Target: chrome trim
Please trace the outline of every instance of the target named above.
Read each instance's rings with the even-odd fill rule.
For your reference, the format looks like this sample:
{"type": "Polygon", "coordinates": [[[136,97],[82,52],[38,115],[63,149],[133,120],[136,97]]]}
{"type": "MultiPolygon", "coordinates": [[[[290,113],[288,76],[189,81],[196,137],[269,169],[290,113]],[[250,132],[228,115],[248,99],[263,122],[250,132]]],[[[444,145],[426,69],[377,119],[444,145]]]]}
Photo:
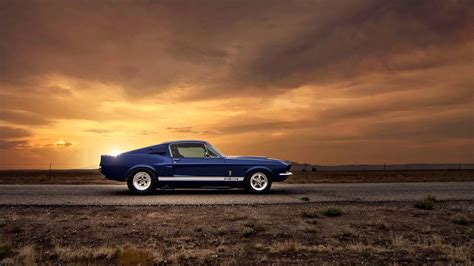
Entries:
{"type": "Polygon", "coordinates": [[[174,176],[172,177],[158,177],[158,181],[243,181],[245,177],[239,177],[219,176],[174,176]]]}
{"type": "Polygon", "coordinates": [[[281,173],[278,175],[283,176],[288,176],[293,175],[293,173],[288,171],[284,173],[281,173]]]}

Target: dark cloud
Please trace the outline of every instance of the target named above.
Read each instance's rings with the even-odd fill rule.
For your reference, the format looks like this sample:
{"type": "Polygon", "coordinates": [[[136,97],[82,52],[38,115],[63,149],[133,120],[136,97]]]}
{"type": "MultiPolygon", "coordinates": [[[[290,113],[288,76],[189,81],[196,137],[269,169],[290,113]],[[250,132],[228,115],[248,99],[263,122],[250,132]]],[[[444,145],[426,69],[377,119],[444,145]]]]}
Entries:
{"type": "Polygon", "coordinates": [[[172,132],[179,133],[193,133],[197,131],[192,130],[192,127],[168,127],[167,130],[172,132]]]}
{"type": "Polygon", "coordinates": [[[65,141],[57,141],[59,142],[51,143],[44,145],[44,148],[51,147],[62,147],[67,148],[72,146],[75,145],[73,142],[65,141]]]}
{"type": "Polygon", "coordinates": [[[20,110],[0,110],[0,120],[3,121],[12,123],[16,124],[27,125],[46,125],[50,123],[52,121],[40,115],[36,114],[32,112],[20,110]]]}
{"type": "Polygon", "coordinates": [[[110,129],[89,129],[85,131],[88,132],[99,134],[106,134],[118,132],[118,131],[110,129]]]}
{"type": "Polygon", "coordinates": [[[4,126],[0,126],[0,139],[7,139],[18,138],[27,137],[31,135],[31,132],[28,130],[20,128],[16,128],[4,126]]]}
{"type": "MultiPolygon", "coordinates": [[[[192,94],[196,97],[202,94],[213,97],[250,91],[254,94],[259,90],[267,94],[279,93],[281,88],[291,88],[306,84],[338,81],[373,71],[391,71],[430,67],[443,63],[432,59],[402,64],[394,62],[394,58],[417,49],[440,47],[448,51],[452,45],[473,40],[472,1],[441,1],[395,1],[390,3],[377,1],[311,2],[290,2],[284,1],[262,2],[241,1],[167,2],[81,2],[67,3],[52,1],[46,3],[7,1],[2,3],[1,19],[2,25],[2,79],[6,84],[26,82],[39,75],[59,73],[81,79],[92,80],[123,86],[130,96],[149,94],[182,86],[196,87],[192,94]]],[[[51,93],[69,94],[68,89],[52,89],[51,93]]]]}
{"type": "Polygon", "coordinates": [[[16,141],[12,141],[2,140],[0,138],[0,149],[8,150],[12,149],[21,148],[28,144],[27,141],[20,140],[16,141]]]}

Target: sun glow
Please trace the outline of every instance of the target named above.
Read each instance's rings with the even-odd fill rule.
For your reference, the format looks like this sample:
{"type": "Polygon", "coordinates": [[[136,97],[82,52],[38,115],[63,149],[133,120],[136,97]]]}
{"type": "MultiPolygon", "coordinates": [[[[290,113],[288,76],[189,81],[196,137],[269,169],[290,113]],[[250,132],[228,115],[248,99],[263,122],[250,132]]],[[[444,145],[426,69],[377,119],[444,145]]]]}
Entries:
{"type": "Polygon", "coordinates": [[[123,151],[117,150],[112,150],[108,152],[107,155],[114,156],[114,157],[120,155],[122,152],[123,154],[123,151]]]}

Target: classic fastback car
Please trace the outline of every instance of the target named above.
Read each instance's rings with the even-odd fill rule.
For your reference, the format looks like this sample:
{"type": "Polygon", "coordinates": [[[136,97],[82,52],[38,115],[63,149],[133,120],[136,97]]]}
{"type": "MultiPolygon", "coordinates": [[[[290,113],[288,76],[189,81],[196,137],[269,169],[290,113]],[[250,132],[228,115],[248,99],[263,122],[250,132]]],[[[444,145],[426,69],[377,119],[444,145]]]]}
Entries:
{"type": "Polygon", "coordinates": [[[293,174],[289,172],[291,165],[285,161],[263,157],[243,156],[225,156],[205,141],[172,141],[123,153],[116,156],[102,155],[100,165],[102,174],[108,179],[127,182],[129,190],[135,194],[149,194],[157,188],[192,187],[205,187],[216,186],[223,187],[244,188],[253,193],[264,193],[270,189],[272,182],[283,181],[293,174]]]}

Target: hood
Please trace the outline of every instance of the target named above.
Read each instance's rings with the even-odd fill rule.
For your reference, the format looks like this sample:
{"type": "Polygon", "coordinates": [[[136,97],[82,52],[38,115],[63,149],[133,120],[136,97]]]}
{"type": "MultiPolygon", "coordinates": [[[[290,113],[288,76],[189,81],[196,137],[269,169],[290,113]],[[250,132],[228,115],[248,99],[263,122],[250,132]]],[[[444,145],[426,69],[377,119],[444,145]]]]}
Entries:
{"type": "Polygon", "coordinates": [[[264,156],[228,156],[225,158],[234,159],[270,159],[264,156]]]}
{"type": "Polygon", "coordinates": [[[275,159],[262,156],[227,156],[226,159],[235,160],[248,160],[264,162],[277,163],[279,164],[290,165],[289,163],[283,160],[275,159]]]}

